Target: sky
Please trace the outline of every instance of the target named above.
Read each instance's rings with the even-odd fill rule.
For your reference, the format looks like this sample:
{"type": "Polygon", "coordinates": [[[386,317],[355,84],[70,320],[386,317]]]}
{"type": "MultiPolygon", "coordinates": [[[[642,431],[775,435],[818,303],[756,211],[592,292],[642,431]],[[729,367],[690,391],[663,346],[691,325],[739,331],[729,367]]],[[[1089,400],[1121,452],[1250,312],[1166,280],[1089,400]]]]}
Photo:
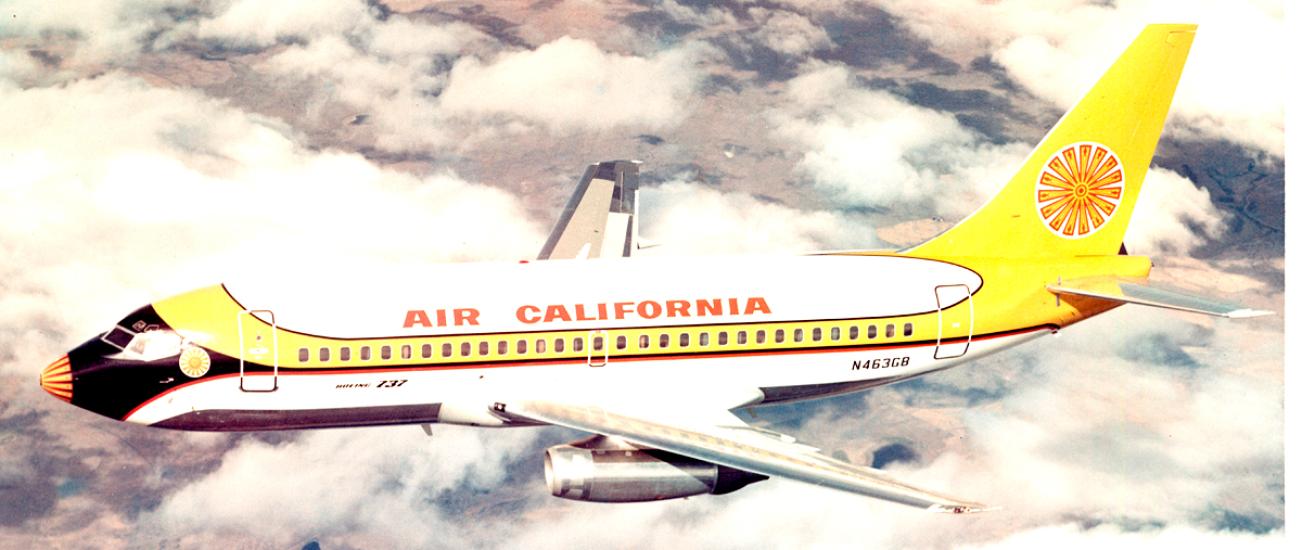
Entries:
{"type": "Polygon", "coordinates": [[[492,4],[390,0],[300,2],[115,0],[86,4],[0,0],[0,395],[0,546],[7,547],[463,548],[611,546],[1008,548],[1211,545],[1270,549],[1284,546],[1284,184],[1285,27],[1283,2],[1025,0],[629,2],[550,1],[492,4]],[[559,428],[490,430],[437,425],[431,438],[412,426],[250,434],[183,433],[117,423],[52,399],[36,385],[41,367],[143,304],[212,282],[322,264],[394,269],[425,263],[532,259],[581,172],[592,161],[642,159],[642,234],[658,244],[648,255],[767,254],[906,246],[944,229],[984,202],[1144,25],[1151,22],[1195,22],[1201,25],[1126,240],[1131,253],[1153,256],[1154,279],[1280,314],[1234,322],[1128,306],[1018,349],[916,380],[822,401],[755,409],[756,424],[789,433],[853,462],[877,466],[919,485],[1004,508],[987,514],[953,518],[777,479],[729,495],[623,506],[572,502],[549,497],[542,479],[542,451],[583,435],[559,428]]]}

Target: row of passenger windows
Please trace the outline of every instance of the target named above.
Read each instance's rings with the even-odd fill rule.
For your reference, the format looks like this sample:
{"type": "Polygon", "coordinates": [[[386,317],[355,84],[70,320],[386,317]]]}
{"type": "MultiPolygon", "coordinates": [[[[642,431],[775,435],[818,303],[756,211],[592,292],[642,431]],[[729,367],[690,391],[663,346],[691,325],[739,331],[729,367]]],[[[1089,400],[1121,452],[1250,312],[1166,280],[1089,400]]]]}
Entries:
{"type": "MultiPolygon", "coordinates": [[[[731,332],[727,331],[694,333],[682,332],[678,334],[678,347],[690,347],[695,333],[699,347],[711,346],[711,335],[715,335],[716,345],[729,345],[731,332]]],[[[533,350],[539,354],[551,351],[561,353],[566,351],[567,338],[543,339],[533,340],[533,350]]],[[[458,347],[459,357],[470,357],[474,351],[479,356],[489,356],[492,346],[489,341],[481,341],[474,345],[470,342],[461,342],[458,347]]],[[[830,341],[840,341],[842,337],[841,327],[832,327],[825,332],[821,327],[808,330],[808,340],[813,342],[830,341]]],[[[421,359],[431,359],[434,354],[434,345],[422,344],[418,349],[409,344],[397,347],[400,359],[411,359],[417,350],[421,359]]],[[[752,333],[756,344],[766,344],[771,332],[764,330],[747,331],[742,330],[735,333],[735,345],[745,345],[752,333]]],[[[779,344],[789,341],[786,329],[775,329],[771,331],[772,342],[779,344]]],[[[797,343],[806,341],[805,328],[790,329],[790,341],[797,343]]],[[[529,354],[530,340],[518,339],[515,343],[515,354],[529,354]]],[[[637,337],[636,349],[651,349],[651,335],[644,334],[637,337]]],[[[570,349],[574,352],[584,352],[586,337],[573,337],[570,349]]],[[[393,346],[384,345],[378,348],[380,361],[393,359],[393,346]]],[[[359,346],[358,357],[362,362],[372,360],[372,346],[359,346]]],[[[511,347],[508,340],[498,340],[495,347],[497,355],[507,355],[511,347]]],[[[630,343],[626,335],[615,336],[614,347],[618,350],[628,349],[630,343]]],[[[352,347],[338,347],[338,360],[352,361],[352,347]]],[[[667,333],[660,333],[657,342],[660,349],[670,348],[672,337],[667,333]]],[[[319,361],[331,361],[332,348],[320,347],[317,356],[319,361]]],[[[441,357],[453,357],[453,343],[442,343],[439,350],[441,357]]],[[[603,336],[593,336],[592,351],[603,351],[605,343],[603,336]]],[[[311,350],[305,347],[298,350],[298,360],[305,363],[311,359],[311,350]]],[[[864,332],[867,339],[878,338],[878,326],[869,324],[864,332]]],[[[849,340],[859,339],[860,327],[851,325],[846,332],[849,340]]],[[[887,339],[895,336],[895,324],[885,324],[883,333],[887,339]]],[[[903,323],[902,336],[907,337],[913,335],[913,323],[903,323]]]]}

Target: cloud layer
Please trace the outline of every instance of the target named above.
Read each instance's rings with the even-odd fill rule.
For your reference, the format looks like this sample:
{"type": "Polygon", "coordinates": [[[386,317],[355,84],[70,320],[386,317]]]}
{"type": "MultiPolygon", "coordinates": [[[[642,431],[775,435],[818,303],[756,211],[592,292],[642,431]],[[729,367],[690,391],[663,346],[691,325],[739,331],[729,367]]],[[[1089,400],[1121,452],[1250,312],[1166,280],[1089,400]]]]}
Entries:
{"type": "Polygon", "coordinates": [[[1129,0],[1108,4],[1077,0],[1049,2],[909,2],[885,0],[878,3],[899,16],[912,29],[946,51],[969,55],[989,54],[1020,85],[1064,108],[1071,106],[1141,28],[1149,22],[1195,23],[1201,26],[1172,108],[1175,131],[1230,140],[1274,155],[1283,156],[1285,87],[1282,72],[1278,70],[1279,53],[1285,51],[1282,6],[1276,2],[1225,3],[1212,1],[1166,2],[1159,0],[1129,0]]]}
{"type": "Polygon", "coordinates": [[[695,69],[696,60],[706,52],[699,45],[689,44],[646,58],[602,52],[593,42],[564,37],[527,51],[505,53],[486,63],[470,58],[462,60],[452,68],[449,85],[441,97],[441,107],[450,114],[501,115],[542,124],[554,130],[598,130],[624,126],[641,131],[658,131],[681,120],[686,111],[685,101],[689,98],[700,78],[695,69]]]}
{"type": "Polygon", "coordinates": [[[408,262],[531,257],[543,230],[525,216],[518,199],[498,190],[469,183],[448,172],[418,177],[376,166],[353,152],[307,150],[296,144],[292,130],[278,122],[230,108],[223,103],[191,92],[154,88],[133,77],[111,74],[58,87],[7,91],[0,95],[9,108],[0,114],[0,124],[31,131],[0,136],[8,161],[0,167],[0,181],[6,200],[0,203],[0,239],[7,243],[4,273],[8,291],[0,296],[8,311],[40,318],[58,310],[77,335],[88,335],[132,306],[224,278],[332,264],[338,269],[408,262]]]}

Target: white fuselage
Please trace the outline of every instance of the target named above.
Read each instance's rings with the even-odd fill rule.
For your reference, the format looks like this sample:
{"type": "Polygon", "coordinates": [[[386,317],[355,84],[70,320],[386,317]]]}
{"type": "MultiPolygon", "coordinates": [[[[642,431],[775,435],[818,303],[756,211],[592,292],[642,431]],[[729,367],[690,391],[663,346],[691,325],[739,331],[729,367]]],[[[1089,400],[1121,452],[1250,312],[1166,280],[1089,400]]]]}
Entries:
{"type": "MultiPolygon", "coordinates": [[[[490,411],[491,404],[518,396],[581,395],[597,403],[615,388],[644,388],[648,401],[671,402],[677,396],[719,394],[731,406],[812,398],[870,387],[946,368],[1044,334],[1048,328],[971,337],[980,317],[968,296],[981,290],[983,279],[973,270],[946,262],[897,256],[827,256],[556,261],[522,264],[454,264],[352,283],[357,292],[340,295],[341,284],[319,279],[281,286],[229,283],[225,288],[241,308],[274,311],[277,371],[210,377],[172,389],[132,410],[125,420],[152,425],[189,413],[209,411],[340,411],[343,416],[367,409],[394,409],[399,417],[428,404],[439,404],[435,421],[483,425],[509,424],[490,411]],[[331,347],[333,363],[315,365],[319,347],[331,347]],[[412,342],[412,358],[403,362],[397,342],[412,342]],[[379,346],[395,341],[388,360],[378,358],[379,346]],[[371,360],[358,361],[361,346],[375,347],[371,360]],[[341,347],[349,347],[350,362],[337,361],[341,347]],[[429,343],[433,356],[424,361],[419,350],[429,343]],[[554,343],[559,337],[568,349],[558,354],[554,343]],[[596,351],[593,338],[603,339],[602,350],[596,351]]],[[[173,327],[183,335],[191,327],[173,327]]]]}

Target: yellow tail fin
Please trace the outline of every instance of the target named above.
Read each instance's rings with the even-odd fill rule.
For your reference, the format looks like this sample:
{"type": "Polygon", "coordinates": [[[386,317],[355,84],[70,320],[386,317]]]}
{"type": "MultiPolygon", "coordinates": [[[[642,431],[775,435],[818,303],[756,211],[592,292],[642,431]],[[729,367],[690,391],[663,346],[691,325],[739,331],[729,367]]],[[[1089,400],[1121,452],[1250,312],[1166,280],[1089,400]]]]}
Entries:
{"type": "Polygon", "coordinates": [[[1121,245],[1196,30],[1196,25],[1149,25],[1083,98],[1068,112],[1045,137],[1005,187],[984,206],[946,232],[908,251],[915,255],[940,256],[1056,257],[1117,254],[1121,245]]]}

